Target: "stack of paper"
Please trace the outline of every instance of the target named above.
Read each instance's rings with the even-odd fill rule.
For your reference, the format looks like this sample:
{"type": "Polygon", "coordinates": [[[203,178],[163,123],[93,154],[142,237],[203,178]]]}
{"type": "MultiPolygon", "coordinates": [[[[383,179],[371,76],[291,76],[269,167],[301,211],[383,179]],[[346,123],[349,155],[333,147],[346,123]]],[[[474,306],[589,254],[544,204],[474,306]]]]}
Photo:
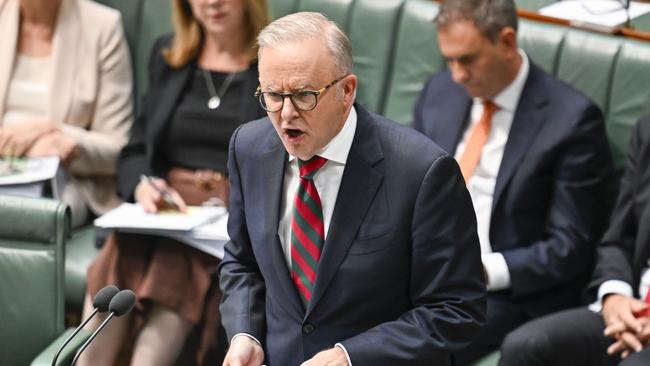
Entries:
{"type": "Polygon", "coordinates": [[[568,20],[575,26],[584,27],[599,31],[610,32],[614,31],[618,27],[624,25],[628,19],[633,19],[650,12],[650,4],[635,2],[630,1],[628,10],[624,8],[624,0],[566,0],[556,2],[540,9],[539,13],[543,15],[568,20]]]}
{"type": "Polygon", "coordinates": [[[18,158],[4,158],[0,159],[0,194],[15,195],[33,197],[43,197],[47,191],[52,197],[58,199],[63,191],[64,177],[63,171],[60,167],[60,159],[55,156],[28,158],[24,157],[18,158]]]}
{"type": "Polygon", "coordinates": [[[125,203],[95,220],[95,226],[102,229],[113,229],[124,232],[138,233],[170,237],[219,258],[223,258],[223,247],[229,239],[227,232],[227,223],[228,215],[226,209],[222,207],[189,206],[186,213],[175,211],[164,211],[154,214],[146,213],[139,204],[125,203]]]}

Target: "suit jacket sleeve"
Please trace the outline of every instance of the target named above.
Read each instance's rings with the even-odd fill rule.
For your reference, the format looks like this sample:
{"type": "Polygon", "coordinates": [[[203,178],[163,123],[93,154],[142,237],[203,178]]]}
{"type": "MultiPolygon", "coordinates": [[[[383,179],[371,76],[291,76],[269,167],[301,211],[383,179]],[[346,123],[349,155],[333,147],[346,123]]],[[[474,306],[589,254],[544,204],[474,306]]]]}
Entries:
{"type": "Polygon", "coordinates": [[[449,359],[449,353],[464,347],[478,334],[485,320],[485,291],[476,227],[476,221],[472,205],[457,165],[452,157],[445,155],[433,161],[420,185],[413,214],[411,246],[412,250],[410,298],[413,308],[393,321],[383,323],[342,342],[355,366],[384,364],[399,365],[407,364],[420,365],[449,359]]]}
{"type": "MultiPolygon", "coordinates": [[[[611,207],[613,168],[601,111],[594,105],[590,104],[576,113],[576,123],[568,138],[561,143],[559,152],[552,163],[554,167],[551,178],[553,186],[551,202],[549,202],[543,240],[509,249],[500,250],[507,263],[511,279],[511,290],[514,296],[521,296],[548,289],[575,279],[590,271],[594,253],[593,246],[600,236],[606,223],[611,207]]],[[[548,177],[537,177],[542,180],[548,177]]]]}
{"type": "Polygon", "coordinates": [[[225,254],[220,266],[220,286],[223,293],[220,308],[222,316],[222,323],[230,340],[236,333],[246,333],[255,337],[261,344],[265,344],[265,326],[266,322],[265,309],[265,285],[259,268],[256,262],[248,232],[244,210],[244,206],[241,183],[237,158],[237,137],[241,127],[236,130],[231,139],[229,149],[228,169],[231,187],[228,227],[230,241],[225,247],[225,254]]]}
{"type": "Polygon", "coordinates": [[[122,146],[126,143],[129,129],[132,123],[132,87],[133,83],[130,59],[128,49],[124,35],[120,15],[110,18],[110,24],[100,34],[98,40],[101,44],[99,52],[99,88],[93,116],[89,130],[63,122],[60,127],[65,134],[75,139],[79,147],[79,154],[72,162],[69,168],[70,173],[81,175],[114,175],[116,171],[116,160],[122,146]]]}
{"type": "Polygon", "coordinates": [[[594,290],[604,282],[608,280],[620,280],[634,286],[635,282],[633,276],[633,259],[636,239],[638,228],[634,205],[637,188],[635,183],[639,168],[644,169],[636,165],[641,153],[643,142],[643,137],[648,135],[650,131],[643,131],[644,126],[647,130],[648,124],[638,123],[636,127],[631,134],[631,140],[626,159],[625,173],[622,178],[615,208],[612,215],[610,225],[597,250],[597,261],[589,288],[594,290]]]}

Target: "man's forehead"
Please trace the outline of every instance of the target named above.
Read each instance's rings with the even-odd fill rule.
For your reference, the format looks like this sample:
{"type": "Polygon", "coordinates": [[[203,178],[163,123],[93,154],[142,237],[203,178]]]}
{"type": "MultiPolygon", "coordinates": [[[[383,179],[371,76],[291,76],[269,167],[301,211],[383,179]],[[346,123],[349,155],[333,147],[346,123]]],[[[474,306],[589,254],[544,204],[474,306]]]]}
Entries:
{"type": "Polygon", "coordinates": [[[265,49],[262,51],[259,63],[260,83],[280,83],[285,84],[290,83],[292,87],[299,87],[303,84],[312,84],[319,81],[324,75],[328,75],[334,71],[334,61],[327,49],[313,44],[295,44],[294,44],[265,49]]]}

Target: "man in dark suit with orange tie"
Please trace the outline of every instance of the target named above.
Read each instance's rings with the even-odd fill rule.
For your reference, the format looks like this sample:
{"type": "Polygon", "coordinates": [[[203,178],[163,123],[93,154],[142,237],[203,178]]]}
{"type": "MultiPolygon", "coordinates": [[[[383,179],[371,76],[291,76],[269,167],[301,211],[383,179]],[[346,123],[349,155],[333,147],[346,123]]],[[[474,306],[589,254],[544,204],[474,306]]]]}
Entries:
{"type": "Polygon", "coordinates": [[[479,338],[473,345],[457,354],[458,364],[466,364],[499,347],[501,341],[508,332],[529,319],[578,304],[581,289],[590,271],[595,243],[605,226],[611,204],[612,164],[601,111],[587,97],[548,74],[529,60],[524,51],[517,47],[517,13],[512,0],[454,0],[444,2],[436,19],[440,51],[447,61],[448,69],[432,78],[425,87],[415,107],[414,126],[458,159],[472,199],[478,221],[478,230],[488,287],[487,325],[479,338]]]}
{"type": "Polygon", "coordinates": [[[259,39],[260,104],[268,111],[268,118],[248,123],[237,130],[230,143],[229,169],[231,184],[229,231],[230,237],[220,269],[223,298],[221,306],[222,320],[231,343],[224,365],[269,366],[370,365],[449,365],[451,353],[467,345],[478,333],[484,320],[485,290],[473,210],[456,161],[423,135],[369,112],[354,103],[357,79],[353,72],[350,41],[337,26],[318,13],[297,13],[277,20],[261,32],[259,39]]]}

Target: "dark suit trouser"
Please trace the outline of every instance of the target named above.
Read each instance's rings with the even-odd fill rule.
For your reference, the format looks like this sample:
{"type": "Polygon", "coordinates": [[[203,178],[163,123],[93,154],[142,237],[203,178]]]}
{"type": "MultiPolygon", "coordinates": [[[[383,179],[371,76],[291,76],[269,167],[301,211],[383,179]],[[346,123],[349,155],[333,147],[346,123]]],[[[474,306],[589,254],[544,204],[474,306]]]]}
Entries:
{"type": "MultiPolygon", "coordinates": [[[[608,346],[613,343],[613,339],[603,336],[605,325],[601,314],[592,312],[585,307],[581,307],[552,314],[529,322],[510,333],[504,341],[501,349],[502,355],[499,366],[513,366],[517,365],[536,366],[548,365],[559,366],[606,366],[619,364],[620,360],[618,356],[608,356],[606,351],[608,346]]],[[[643,350],[622,361],[621,366],[633,366],[650,365],[650,347],[643,350]]]]}
{"type": "Polygon", "coordinates": [[[520,308],[511,302],[506,295],[499,293],[489,293],[487,299],[487,305],[486,324],[478,338],[468,347],[454,354],[455,365],[460,366],[470,365],[475,361],[488,354],[499,349],[501,342],[509,332],[516,328],[528,320],[520,308]]]}

